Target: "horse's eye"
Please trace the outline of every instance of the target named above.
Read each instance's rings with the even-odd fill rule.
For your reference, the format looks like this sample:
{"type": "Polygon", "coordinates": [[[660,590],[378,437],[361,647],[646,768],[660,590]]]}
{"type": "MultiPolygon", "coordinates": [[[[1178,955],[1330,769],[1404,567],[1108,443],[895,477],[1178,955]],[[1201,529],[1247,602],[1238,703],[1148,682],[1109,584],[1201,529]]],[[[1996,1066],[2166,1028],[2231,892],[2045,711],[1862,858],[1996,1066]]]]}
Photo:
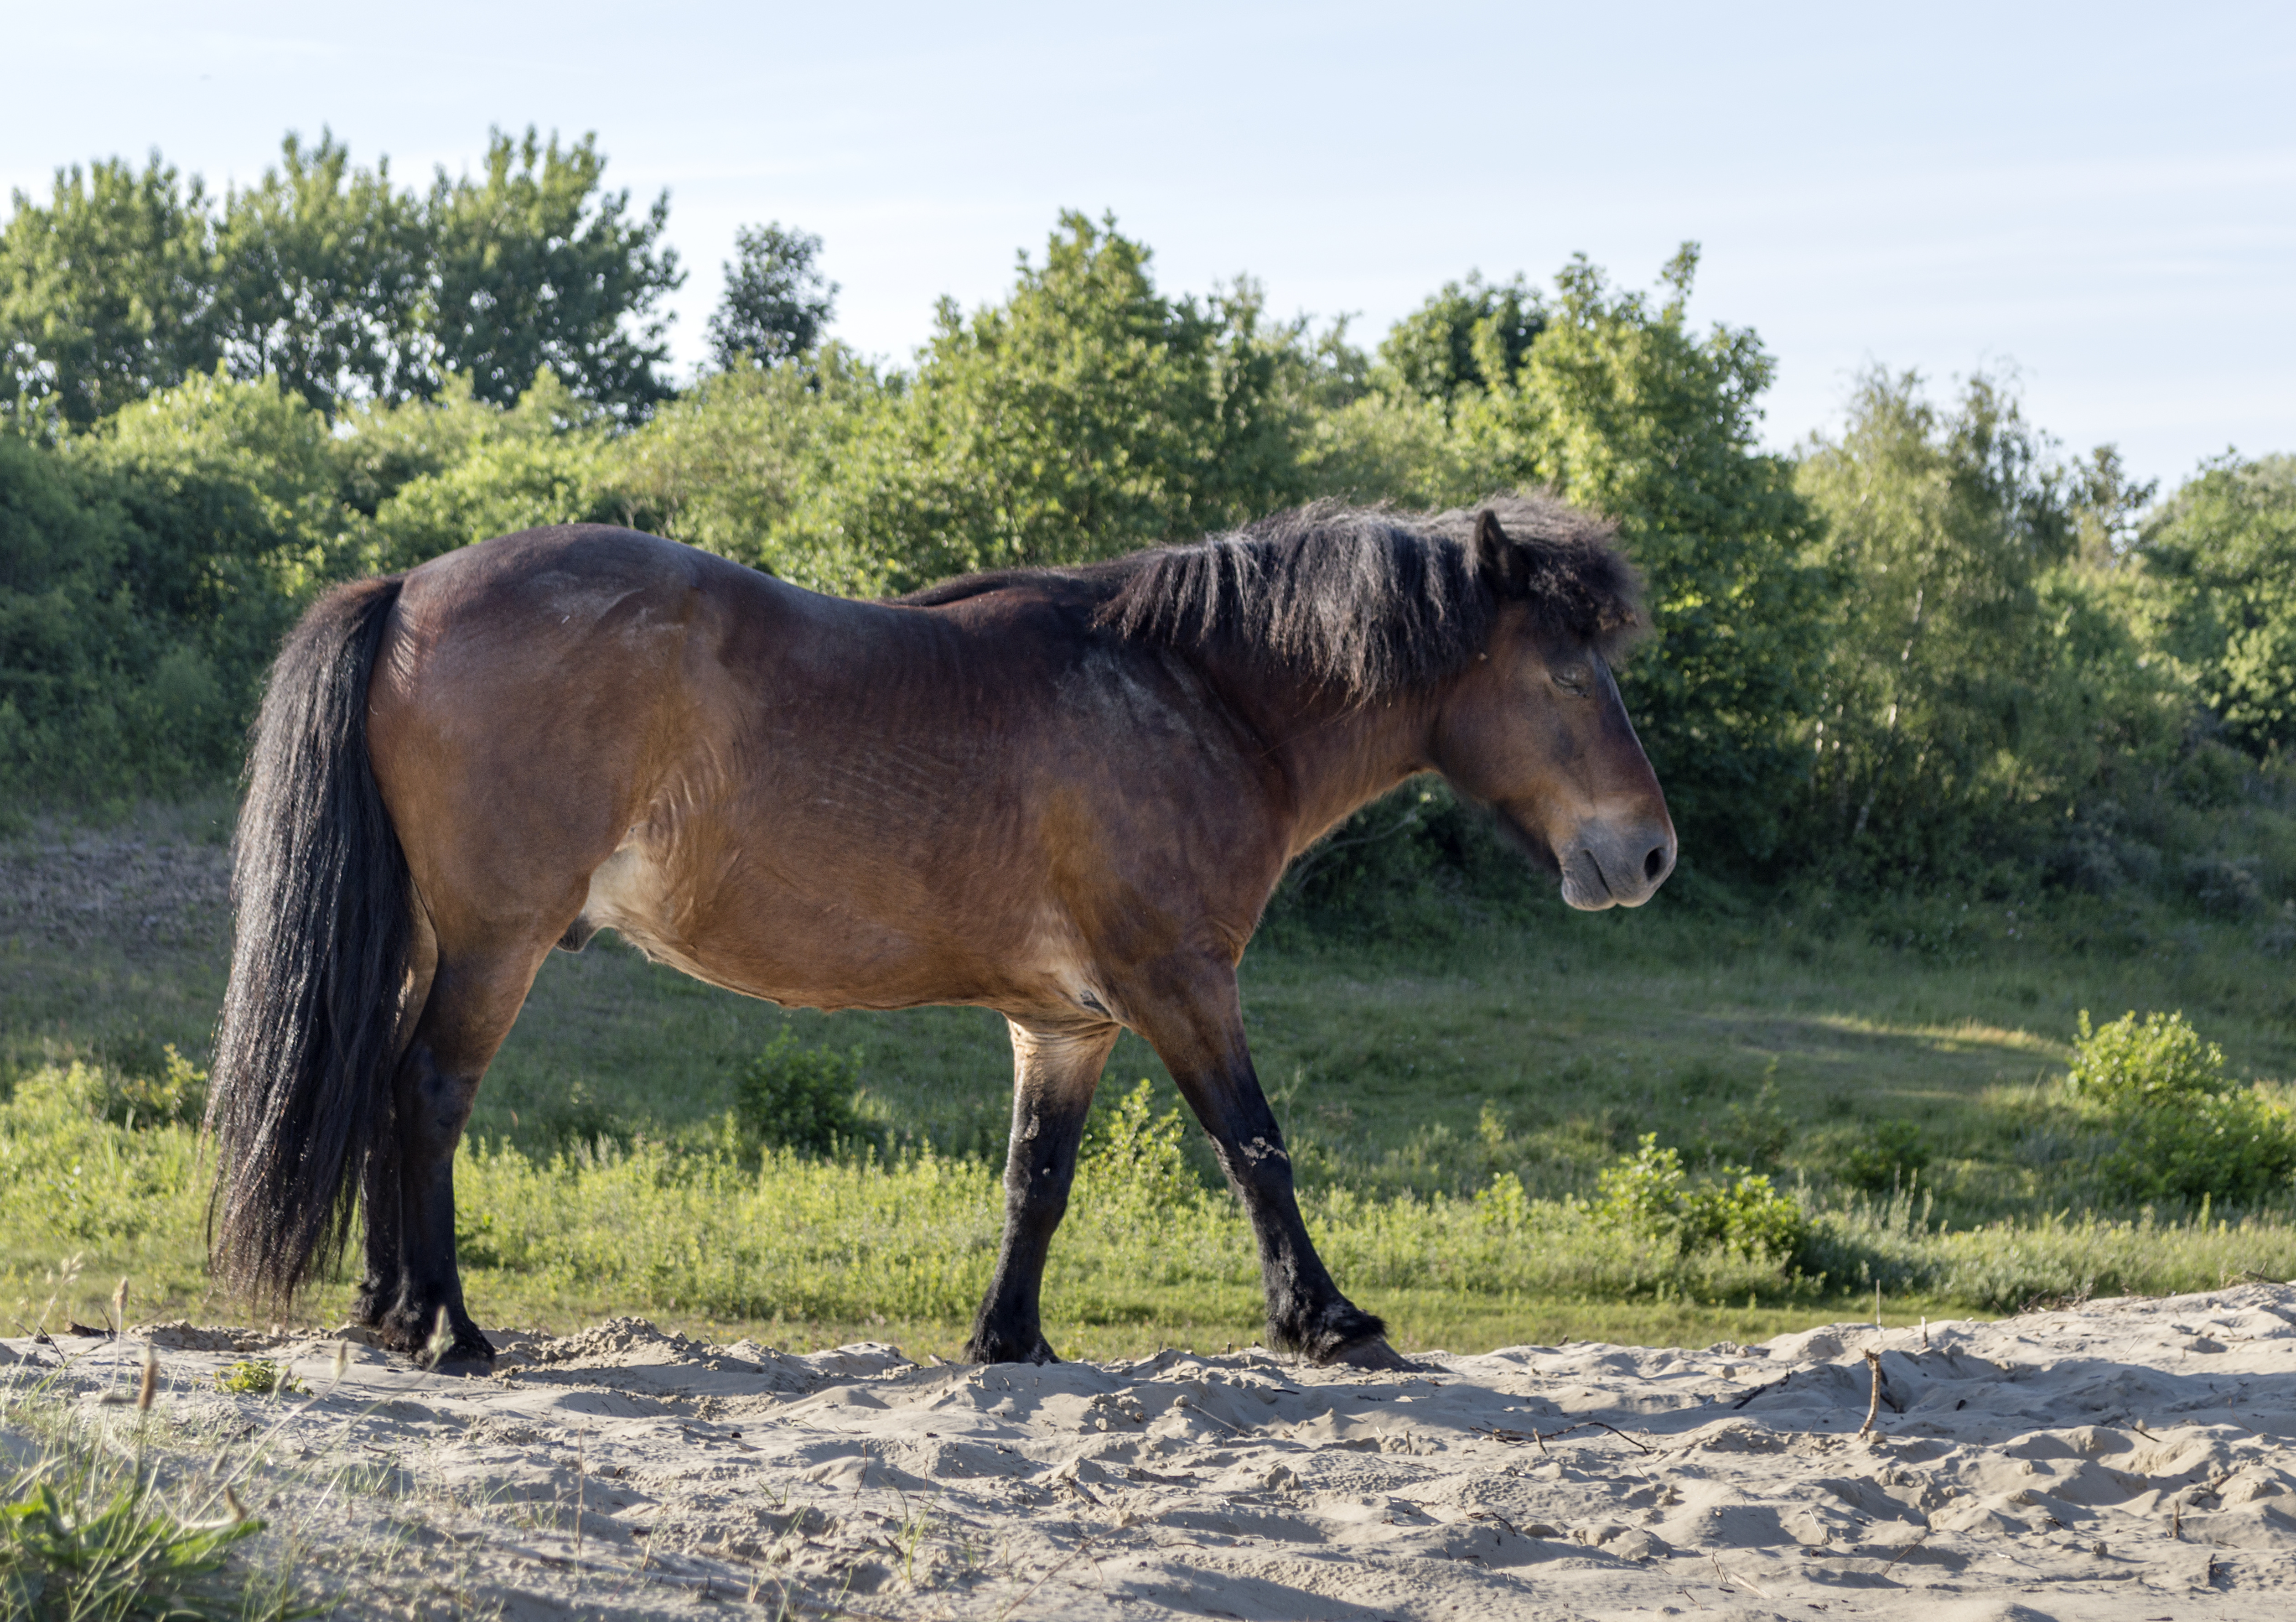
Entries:
{"type": "Polygon", "coordinates": [[[1592,671],[1585,663],[1572,663],[1555,667],[1551,672],[1552,678],[1556,684],[1575,696],[1584,696],[1592,686],[1592,671]]]}

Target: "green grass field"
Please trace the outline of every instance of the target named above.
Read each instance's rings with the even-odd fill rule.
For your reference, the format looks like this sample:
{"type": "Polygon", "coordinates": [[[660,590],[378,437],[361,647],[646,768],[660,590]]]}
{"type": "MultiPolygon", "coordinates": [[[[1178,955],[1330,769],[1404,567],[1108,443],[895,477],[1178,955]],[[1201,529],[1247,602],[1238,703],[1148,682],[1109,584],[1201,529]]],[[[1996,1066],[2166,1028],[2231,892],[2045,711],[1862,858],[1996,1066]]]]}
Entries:
{"type": "MultiPolygon", "coordinates": [[[[2296,1273],[2296,1233],[2285,1201],[2248,1213],[2142,1210],[2112,1198],[2054,1094],[2078,1012],[2180,1008],[2247,1078],[2296,1076],[2296,993],[2247,926],[2068,900],[2045,913],[1961,900],[1833,906],[1809,895],[1742,912],[1665,894],[1639,914],[1574,915],[1554,902],[1423,902],[1376,940],[1282,923],[1252,949],[1243,979],[1259,1067],[1292,1137],[1312,1223],[1345,1288],[1392,1321],[1403,1345],[1460,1349],[1574,1337],[1651,1342],[1745,1339],[1874,1307],[1893,1321],[2008,1307],[2032,1294],[2207,1286],[2249,1272],[2296,1273]],[[1586,1205],[1601,1175],[1649,1132],[1695,1168],[1751,1165],[1817,1215],[1816,1238],[1798,1261],[1677,1248],[1603,1226],[1586,1205]]],[[[692,1330],[804,1343],[867,1336],[950,1354],[992,1255],[1010,1064],[1001,1020],[977,1009],[830,1017],[787,1012],[699,985],[604,938],[577,957],[554,953],[482,1095],[460,1181],[470,1294],[480,1321],[554,1326],[630,1311],[692,1330]],[[741,1067],[785,1028],[807,1044],[859,1053],[862,1114],[880,1136],[877,1156],[832,1164],[759,1153],[728,1121],[741,1067]]],[[[220,800],[88,830],[28,821],[0,849],[0,1069],[14,1096],[0,1113],[0,1311],[87,1320],[125,1272],[145,1314],[245,1315],[209,1295],[200,1265],[205,1176],[187,1128],[100,1120],[94,1095],[164,1069],[166,1045],[202,1058],[224,975],[220,800]]],[[[1175,1198],[1146,1205],[1108,1165],[1086,1174],[1046,1281],[1054,1345],[1078,1354],[1250,1341],[1259,1313],[1248,1237],[1191,1127],[1175,1198]]],[[[1111,1065],[1101,1114],[1145,1076],[1156,1116],[1177,1099],[1146,1046],[1128,1036],[1111,1065]]],[[[340,1311],[340,1285],[308,1297],[301,1315],[340,1311]]]]}

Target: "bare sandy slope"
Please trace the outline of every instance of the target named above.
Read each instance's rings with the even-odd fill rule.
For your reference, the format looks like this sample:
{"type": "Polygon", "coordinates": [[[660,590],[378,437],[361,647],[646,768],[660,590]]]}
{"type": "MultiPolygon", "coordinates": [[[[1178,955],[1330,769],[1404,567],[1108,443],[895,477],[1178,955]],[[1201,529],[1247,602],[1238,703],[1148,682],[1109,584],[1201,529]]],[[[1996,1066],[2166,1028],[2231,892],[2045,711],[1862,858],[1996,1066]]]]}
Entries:
{"type": "MultiPolygon", "coordinates": [[[[167,1388],[159,1402],[190,1465],[264,1453],[249,1493],[355,1601],[373,1593],[523,1615],[676,1613],[748,1599],[792,1613],[928,1618],[1567,1618],[1666,1614],[1796,1618],[2093,1618],[2296,1615],[2296,1288],[2261,1284],[2171,1299],[2105,1301],[1997,1322],[1879,1332],[1857,1324],[1694,1353],[1584,1344],[1429,1358],[1423,1374],[1363,1377],[1300,1368],[1254,1353],[1039,1368],[915,1366],[885,1346],[793,1357],[750,1344],[707,1348],[626,1319],[555,1341],[509,1335],[494,1379],[430,1377],[363,1347],[333,1385],[334,1344],[155,1327],[167,1388]],[[317,1396],[279,1401],[217,1394],[213,1371],[256,1351],[287,1360],[317,1396]],[[1874,1433],[1860,1437],[1872,1391],[1866,1349],[1878,1348],[1884,1387],[1874,1433]]],[[[12,1341],[13,1376],[90,1405],[132,1381],[143,1347],[129,1340],[12,1341]]]]}

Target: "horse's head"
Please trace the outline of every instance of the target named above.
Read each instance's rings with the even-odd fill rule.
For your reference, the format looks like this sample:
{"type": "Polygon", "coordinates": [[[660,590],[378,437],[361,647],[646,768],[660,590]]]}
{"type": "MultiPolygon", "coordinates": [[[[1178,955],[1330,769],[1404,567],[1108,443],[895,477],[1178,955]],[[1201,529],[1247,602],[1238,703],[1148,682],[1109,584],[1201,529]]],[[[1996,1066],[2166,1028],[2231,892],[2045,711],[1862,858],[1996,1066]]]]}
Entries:
{"type": "Polygon", "coordinates": [[[1534,858],[1559,875],[1563,900],[1583,910],[1642,904],[1674,869],[1677,845],[1663,794],[1631,725],[1604,653],[1631,622],[1620,607],[1631,605],[1631,574],[1608,548],[1525,546],[1506,535],[1496,514],[1487,508],[1477,515],[1470,550],[1479,579],[1497,598],[1487,650],[1452,687],[1436,720],[1435,763],[1454,786],[1496,811],[1505,828],[1534,858]]]}

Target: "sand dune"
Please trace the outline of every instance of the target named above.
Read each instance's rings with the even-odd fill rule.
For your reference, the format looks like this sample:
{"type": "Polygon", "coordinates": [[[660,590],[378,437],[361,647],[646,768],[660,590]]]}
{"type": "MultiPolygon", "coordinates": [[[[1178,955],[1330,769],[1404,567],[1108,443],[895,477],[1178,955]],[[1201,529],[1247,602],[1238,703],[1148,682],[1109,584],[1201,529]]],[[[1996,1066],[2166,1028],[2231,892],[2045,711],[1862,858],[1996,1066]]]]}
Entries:
{"type": "Polygon", "coordinates": [[[753,1597],[771,1612],[922,1618],[1601,1618],[1637,1614],[1923,1620],[2296,1615],[2296,1288],[2259,1284],[2174,1299],[2102,1301],[2006,1321],[1883,1332],[1852,1323],[1747,1346],[1682,1352],[1584,1344],[1426,1358],[1423,1373],[1368,1377],[1305,1369],[1256,1353],[1048,1367],[915,1365],[882,1345],[795,1357],[750,1343],[705,1347],[624,1319],[557,1340],[508,1335],[493,1379],[430,1377],[362,1347],[333,1385],[333,1343],[150,1325],[122,1341],[6,1342],[29,1379],[94,1404],[130,1379],[149,1337],[168,1382],[160,1407],[182,1437],[266,1453],[260,1479],[278,1535],[308,1538],[319,1562],[515,1615],[657,1615],[753,1597]],[[280,1401],[216,1393],[213,1371],[248,1352],[285,1360],[317,1396],[280,1401]]]}

